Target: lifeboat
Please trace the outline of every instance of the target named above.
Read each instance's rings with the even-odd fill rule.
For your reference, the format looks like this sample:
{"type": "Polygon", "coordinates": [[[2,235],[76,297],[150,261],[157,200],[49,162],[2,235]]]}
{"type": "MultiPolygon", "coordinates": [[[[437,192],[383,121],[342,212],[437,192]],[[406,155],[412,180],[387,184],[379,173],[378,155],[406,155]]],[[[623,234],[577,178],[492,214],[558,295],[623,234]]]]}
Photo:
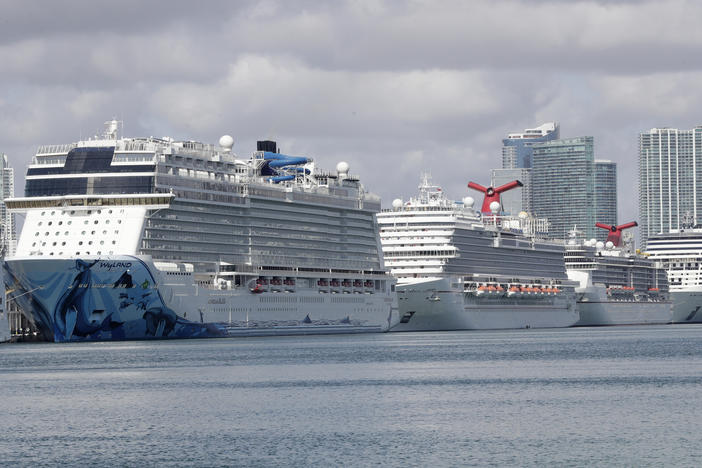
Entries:
{"type": "Polygon", "coordinates": [[[518,294],[521,292],[519,287],[515,286],[511,286],[508,290],[508,296],[510,296],[510,297],[518,294]]]}
{"type": "Polygon", "coordinates": [[[252,289],[251,287],[250,292],[254,294],[259,294],[264,292],[264,291],[259,284],[256,284],[252,289]]]}
{"type": "Polygon", "coordinates": [[[487,286],[483,285],[482,285],[478,287],[477,290],[476,294],[479,295],[484,295],[488,290],[487,286]]]}

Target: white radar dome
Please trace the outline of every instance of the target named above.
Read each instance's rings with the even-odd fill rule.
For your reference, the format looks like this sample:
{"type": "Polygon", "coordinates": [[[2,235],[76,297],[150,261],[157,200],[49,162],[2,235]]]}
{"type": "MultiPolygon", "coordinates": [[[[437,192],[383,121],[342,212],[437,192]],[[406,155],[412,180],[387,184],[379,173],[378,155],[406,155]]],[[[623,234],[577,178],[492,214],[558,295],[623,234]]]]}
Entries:
{"type": "Polygon", "coordinates": [[[603,249],[605,244],[601,241],[597,241],[595,245],[598,250],[602,250],[603,249]]]}
{"type": "Polygon", "coordinates": [[[229,151],[233,148],[234,140],[232,136],[228,135],[223,135],[219,140],[219,145],[226,150],[229,151]]]}
{"type": "Polygon", "coordinates": [[[348,163],[344,161],[342,161],[337,164],[336,169],[339,174],[348,174],[350,167],[348,163]]]}
{"type": "Polygon", "coordinates": [[[403,204],[403,202],[402,200],[398,198],[399,199],[394,199],[392,203],[392,207],[396,210],[401,208],[403,204]]]}
{"type": "Polygon", "coordinates": [[[473,197],[467,196],[462,199],[462,201],[465,207],[469,208],[473,208],[474,204],[475,204],[475,200],[473,197]]]}
{"type": "Polygon", "coordinates": [[[490,211],[494,214],[498,213],[500,210],[500,203],[496,201],[494,201],[490,203],[489,207],[490,211]]]}
{"type": "Polygon", "coordinates": [[[606,249],[610,250],[614,248],[614,243],[611,241],[607,241],[605,245],[606,249]]]}

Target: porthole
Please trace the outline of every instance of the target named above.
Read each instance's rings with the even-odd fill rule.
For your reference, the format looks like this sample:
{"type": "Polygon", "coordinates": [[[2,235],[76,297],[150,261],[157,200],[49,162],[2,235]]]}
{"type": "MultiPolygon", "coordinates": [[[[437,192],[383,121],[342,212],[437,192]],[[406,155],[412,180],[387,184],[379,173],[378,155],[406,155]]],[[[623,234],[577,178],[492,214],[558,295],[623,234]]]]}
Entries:
{"type": "Polygon", "coordinates": [[[52,225],[52,221],[50,221],[47,223],[50,227],[52,225]]]}
{"type": "Polygon", "coordinates": [[[86,233],[86,231],[82,231],[81,234],[81,235],[85,235],[86,233]]]}
{"type": "Polygon", "coordinates": [[[107,231],[105,230],[103,230],[102,234],[105,235],[107,234],[107,231]]]}
{"type": "Polygon", "coordinates": [[[68,236],[69,232],[67,230],[66,232],[65,230],[64,235],[68,236]]]}
{"type": "Polygon", "coordinates": [[[87,225],[88,224],[88,220],[85,220],[84,223],[85,224],[87,225]]]}
{"type": "Polygon", "coordinates": [[[45,212],[41,212],[41,216],[44,216],[45,214],[45,212]]]}
{"type": "Polygon", "coordinates": [[[92,245],[92,243],[94,242],[90,241],[89,240],[88,245],[92,245]]]}
{"type": "Polygon", "coordinates": [[[60,244],[63,246],[67,245],[66,244],[66,242],[64,241],[60,244]]]}
{"type": "Polygon", "coordinates": [[[108,220],[106,220],[106,224],[109,224],[111,222],[108,220]]]}
{"type": "Polygon", "coordinates": [[[96,220],[95,219],[94,224],[98,224],[98,220],[96,220]]]}
{"type": "Polygon", "coordinates": [[[32,247],[36,246],[36,242],[35,241],[32,245],[32,247]]]}
{"type": "Polygon", "coordinates": [[[73,224],[72,223],[72,221],[70,220],[66,223],[69,225],[73,224]]]}
{"type": "Polygon", "coordinates": [[[57,242],[53,242],[52,246],[56,246],[57,244],[57,242]]]}
{"type": "Polygon", "coordinates": [[[38,226],[40,226],[44,223],[40,221],[38,224],[38,226]]]}
{"type": "Polygon", "coordinates": [[[45,236],[48,236],[49,234],[48,230],[46,233],[45,231],[45,236]]]}
{"type": "Polygon", "coordinates": [[[92,210],[88,210],[87,213],[88,215],[92,214],[92,210]]]}
{"type": "Polygon", "coordinates": [[[79,241],[78,243],[79,245],[83,245],[83,241],[79,241]]]}
{"type": "Polygon", "coordinates": [[[103,245],[104,243],[104,241],[100,241],[100,245],[103,245]]]}
{"type": "Polygon", "coordinates": [[[92,232],[91,230],[91,235],[94,235],[95,233],[94,229],[92,232]]]}
{"type": "Polygon", "coordinates": [[[63,223],[64,222],[60,221],[59,220],[58,225],[62,225],[63,223]]]}

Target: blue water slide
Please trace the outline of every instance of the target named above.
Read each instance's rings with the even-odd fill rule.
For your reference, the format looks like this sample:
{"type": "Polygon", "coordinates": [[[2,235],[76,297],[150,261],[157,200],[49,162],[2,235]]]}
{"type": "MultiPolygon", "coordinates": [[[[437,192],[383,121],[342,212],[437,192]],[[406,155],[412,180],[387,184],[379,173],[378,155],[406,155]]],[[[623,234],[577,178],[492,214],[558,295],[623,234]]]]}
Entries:
{"type": "Polygon", "coordinates": [[[262,168],[262,175],[270,175],[274,176],[267,179],[268,180],[277,183],[288,180],[292,180],[296,177],[293,175],[281,175],[276,169],[286,168],[295,172],[299,173],[303,172],[309,174],[309,170],[300,167],[294,168],[288,168],[288,166],[295,166],[305,164],[309,162],[309,159],[305,157],[291,156],[267,151],[263,153],[266,166],[262,168]]]}
{"type": "Polygon", "coordinates": [[[310,161],[307,157],[290,156],[276,153],[268,152],[264,152],[264,160],[269,161],[269,167],[274,168],[279,168],[291,165],[296,165],[305,164],[310,161]]]}

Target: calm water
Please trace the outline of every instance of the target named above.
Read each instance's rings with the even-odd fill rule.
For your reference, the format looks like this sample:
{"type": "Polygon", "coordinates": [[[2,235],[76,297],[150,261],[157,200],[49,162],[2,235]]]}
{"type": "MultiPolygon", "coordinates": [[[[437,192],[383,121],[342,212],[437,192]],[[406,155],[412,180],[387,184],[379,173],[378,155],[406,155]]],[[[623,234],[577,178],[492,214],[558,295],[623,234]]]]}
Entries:
{"type": "Polygon", "coordinates": [[[702,466],[702,325],[581,329],[395,334],[79,344],[17,344],[0,346],[0,466],[70,465],[93,466],[265,466],[284,465],[477,466],[549,465],[702,466]]]}

